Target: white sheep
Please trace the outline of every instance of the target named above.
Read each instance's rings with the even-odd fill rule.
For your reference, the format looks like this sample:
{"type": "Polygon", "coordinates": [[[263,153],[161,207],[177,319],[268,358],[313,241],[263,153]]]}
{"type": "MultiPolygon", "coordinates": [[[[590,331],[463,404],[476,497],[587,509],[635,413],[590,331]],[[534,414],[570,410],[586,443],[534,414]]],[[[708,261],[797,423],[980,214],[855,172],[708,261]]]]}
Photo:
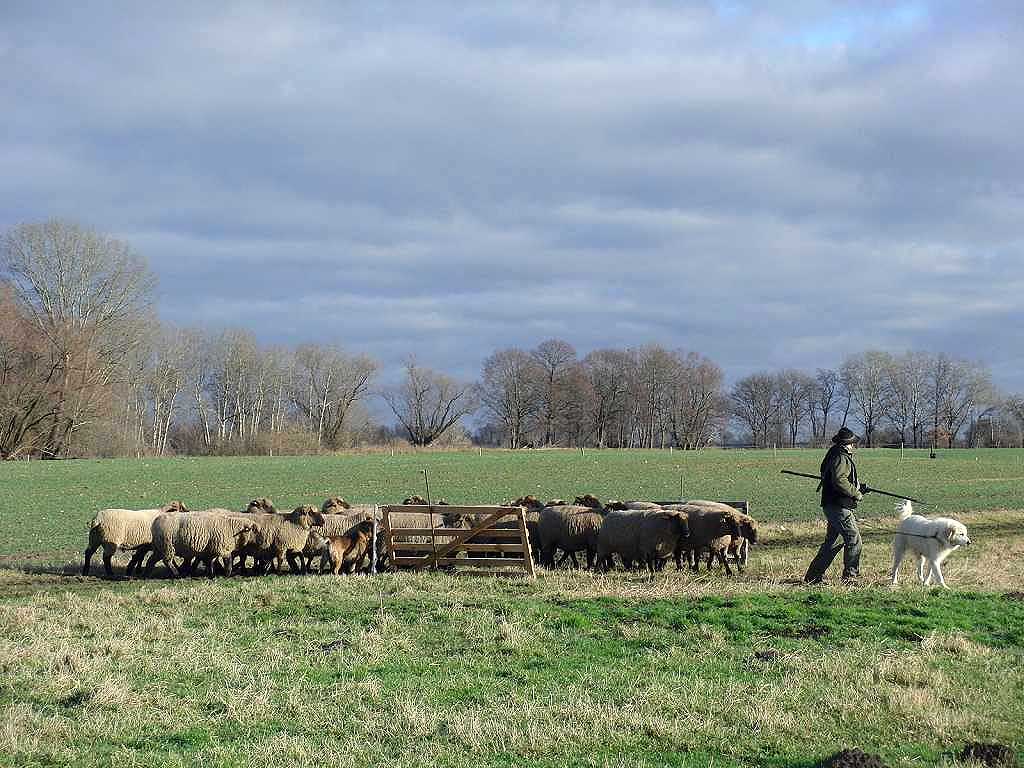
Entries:
{"type": "Polygon", "coordinates": [[[134,554],[125,573],[130,576],[151,548],[151,527],[154,520],[162,514],[188,511],[181,501],[175,501],[159,509],[130,510],[124,509],[105,509],[97,512],[90,524],[88,545],[84,553],[83,575],[89,575],[91,557],[99,547],[103,547],[103,561],[106,576],[111,577],[113,573],[111,561],[113,555],[119,550],[132,550],[134,554]]]}
{"type": "Polygon", "coordinates": [[[226,575],[230,576],[232,554],[244,544],[243,536],[254,528],[253,515],[234,513],[228,510],[215,509],[188,513],[170,513],[159,516],[152,524],[152,536],[153,554],[146,568],[147,576],[152,569],[155,558],[161,559],[173,576],[178,577],[180,572],[174,561],[174,557],[183,557],[185,561],[200,560],[205,563],[209,576],[213,576],[213,565],[215,560],[220,560],[223,564],[226,575]]]}

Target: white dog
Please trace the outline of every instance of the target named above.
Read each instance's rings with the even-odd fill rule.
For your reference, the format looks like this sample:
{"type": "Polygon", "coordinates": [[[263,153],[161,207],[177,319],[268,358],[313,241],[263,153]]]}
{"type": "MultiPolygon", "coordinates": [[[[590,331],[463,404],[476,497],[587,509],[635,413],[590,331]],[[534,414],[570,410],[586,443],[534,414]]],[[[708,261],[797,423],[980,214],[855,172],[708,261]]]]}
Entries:
{"type": "Polygon", "coordinates": [[[899,513],[900,525],[893,542],[893,565],[891,577],[891,585],[896,586],[899,567],[908,549],[919,556],[919,578],[925,586],[933,580],[944,588],[948,588],[941,573],[941,563],[953,552],[961,546],[971,545],[965,525],[951,518],[937,518],[931,519],[915,514],[911,501],[906,501],[896,507],[899,513]]]}

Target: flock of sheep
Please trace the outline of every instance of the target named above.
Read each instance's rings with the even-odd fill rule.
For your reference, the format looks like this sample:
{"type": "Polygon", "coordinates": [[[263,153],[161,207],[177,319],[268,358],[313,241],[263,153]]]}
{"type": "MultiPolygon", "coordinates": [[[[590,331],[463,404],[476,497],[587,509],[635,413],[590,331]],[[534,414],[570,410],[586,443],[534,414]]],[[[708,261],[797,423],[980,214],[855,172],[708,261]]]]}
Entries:
{"type": "MultiPolygon", "coordinates": [[[[376,505],[351,505],[339,497],[331,497],[318,508],[307,504],[286,512],[278,512],[267,498],[254,499],[243,511],[220,509],[190,511],[178,500],[156,510],[104,509],[91,521],[82,574],[88,575],[92,556],[102,548],[106,576],[113,576],[111,559],[117,551],[133,552],[125,574],[149,576],[160,561],[172,576],[193,574],[202,566],[210,578],[216,574],[282,572],[286,561],[292,573],[309,573],[318,560],[318,572],[353,573],[367,568],[374,550],[374,528],[379,529],[375,547],[381,563],[389,562],[383,526],[375,526],[376,505]]],[[[660,570],[671,557],[681,570],[684,556],[694,571],[705,556],[709,570],[716,559],[731,576],[730,562],[742,571],[751,544],[757,541],[757,522],[748,515],[722,503],[698,500],[675,504],[643,502],[602,502],[589,493],[568,504],[558,499],[544,503],[528,495],[511,503],[525,508],[531,551],[540,564],[552,568],[567,561],[579,568],[578,554],[585,554],[588,568],[607,570],[616,566],[616,556],[623,567],[660,570]]],[[[437,527],[463,529],[476,527],[479,516],[433,510],[448,505],[441,500],[428,512],[391,512],[391,529],[437,527]]],[[[518,519],[505,519],[493,527],[518,527],[518,519]]],[[[405,505],[427,505],[421,497],[406,498],[405,505]]],[[[472,540],[478,543],[487,542],[486,531],[472,540]]]]}

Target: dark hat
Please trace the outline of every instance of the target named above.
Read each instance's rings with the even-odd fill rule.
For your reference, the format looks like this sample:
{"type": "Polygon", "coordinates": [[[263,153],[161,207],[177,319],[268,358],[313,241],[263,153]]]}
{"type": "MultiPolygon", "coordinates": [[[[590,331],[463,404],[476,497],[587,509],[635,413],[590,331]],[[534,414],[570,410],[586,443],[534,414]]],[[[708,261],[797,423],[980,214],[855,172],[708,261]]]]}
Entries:
{"type": "Polygon", "coordinates": [[[832,438],[832,442],[838,444],[851,444],[859,442],[860,438],[847,427],[843,426],[836,435],[832,438]]]}

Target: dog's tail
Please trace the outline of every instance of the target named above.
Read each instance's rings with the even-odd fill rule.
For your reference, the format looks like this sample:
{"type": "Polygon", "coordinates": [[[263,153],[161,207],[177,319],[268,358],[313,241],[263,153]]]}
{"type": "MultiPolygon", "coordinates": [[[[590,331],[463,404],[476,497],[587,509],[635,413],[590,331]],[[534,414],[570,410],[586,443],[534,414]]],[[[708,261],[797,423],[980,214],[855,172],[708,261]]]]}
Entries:
{"type": "Polygon", "coordinates": [[[911,501],[907,500],[897,504],[896,508],[901,522],[914,514],[913,506],[911,501]]]}

